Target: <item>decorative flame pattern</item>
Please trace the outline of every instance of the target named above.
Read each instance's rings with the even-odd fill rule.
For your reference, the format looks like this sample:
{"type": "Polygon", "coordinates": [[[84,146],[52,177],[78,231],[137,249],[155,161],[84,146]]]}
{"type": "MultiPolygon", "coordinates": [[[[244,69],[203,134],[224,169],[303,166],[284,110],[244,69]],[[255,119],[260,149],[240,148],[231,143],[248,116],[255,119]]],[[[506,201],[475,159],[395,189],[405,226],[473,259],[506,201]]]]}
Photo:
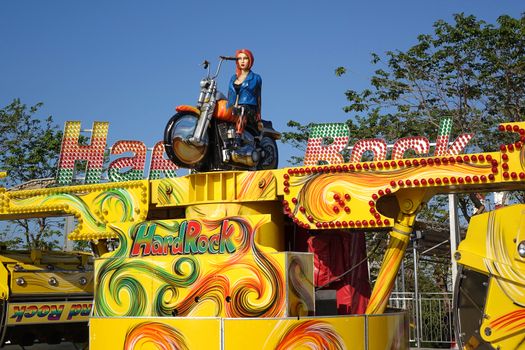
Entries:
{"type": "Polygon", "coordinates": [[[165,324],[155,322],[138,324],[127,332],[124,345],[123,350],[135,350],[140,349],[147,344],[148,349],[153,349],[150,345],[154,345],[155,349],[162,350],[189,350],[190,348],[187,344],[183,334],[176,329],[165,324]]]}
{"type": "Polygon", "coordinates": [[[525,326],[525,310],[516,310],[516,311],[506,314],[493,320],[490,324],[491,327],[496,330],[502,330],[506,333],[512,333],[517,330],[522,330],[525,326]]]}
{"type": "Polygon", "coordinates": [[[60,188],[50,188],[13,192],[8,194],[8,201],[3,201],[5,208],[0,208],[0,212],[12,215],[23,214],[29,214],[36,215],[42,213],[49,215],[71,215],[76,217],[78,222],[77,227],[68,235],[68,239],[99,239],[117,236],[111,232],[110,224],[120,225],[125,223],[141,221],[146,218],[147,208],[147,185],[145,180],[115,184],[93,185],[85,185],[70,187],[67,192],[60,188]]]}
{"type": "Polygon", "coordinates": [[[436,188],[434,192],[439,192],[440,187],[454,186],[481,185],[495,181],[494,172],[498,171],[493,168],[499,163],[490,156],[479,156],[474,155],[455,158],[436,158],[350,164],[341,166],[324,166],[290,169],[283,175],[284,211],[300,226],[311,229],[370,227],[376,226],[389,227],[392,223],[391,219],[382,215],[376,206],[378,200],[383,196],[393,194],[401,188],[436,188]]]}
{"type": "MultiPolygon", "coordinates": [[[[130,248],[123,232],[115,228],[121,243],[111,258],[105,260],[97,270],[97,283],[95,295],[95,314],[101,316],[143,316],[147,315],[162,316],[170,316],[176,311],[177,316],[186,316],[196,313],[201,302],[214,302],[216,313],[209,316],[244,317],[273,317],[285,315],[285,287],[283,270],[270,254],[264,253],[254,240],[254,235],[259,226],[265,223],[266,217],[252,224],[243,217],[229,217],[229,222],[234,222],[237,228],[234,239],[237,249],[235,253],[218,260],[204,273],[195,255],[181,255],[172,258],[170,269],[165,268],[153,259],[128,259],[127,255],[130,248]],[[160,283],[160,287],[152,292],[144,287],[143,276],[153,276],[155,283],[160,283]],[[231,280],[232,273],[236,273],[238,277],[231,280]]],[[[224,220],[202,221],[207,230],[212,231],[218,229],[224,220]]],[[[169,231],[174,231],[169,222],[158,221],[153,223],[169,231]]],[[[139,225],[134,225],[130,231],[132,238],[139,225]]],[[[175,221],[171,225],[179,225],[175,221]]]]}
{"type": "Polygon", "coordinates": [[[346,349],[344,341],[330,324],[322,321],[309,320],[286,329],[284,334],[282,335],[278,344],[275,348],[275,350],[290,350],[303,347],[313,350],[341,350],[346,349]]]}

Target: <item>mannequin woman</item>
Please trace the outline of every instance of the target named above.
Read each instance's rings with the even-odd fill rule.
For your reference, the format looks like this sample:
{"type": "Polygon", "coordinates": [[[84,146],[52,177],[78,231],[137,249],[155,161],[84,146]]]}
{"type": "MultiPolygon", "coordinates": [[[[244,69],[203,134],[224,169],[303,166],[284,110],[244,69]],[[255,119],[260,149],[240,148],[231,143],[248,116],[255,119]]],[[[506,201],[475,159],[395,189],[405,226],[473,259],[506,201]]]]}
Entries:
{"type": "Polygon", "coordinates": [[[233,75],[230,81],[228,91],[228,108],[233,106],[233,114],[238,117],[236,124],[236,143],[237,147],[241,145],[241,136],[247,123],[257,126],[257,128],[262,129],[261,116],[261,98],[262,80],[259,75],[251,71],[254,61],[253,54],[247,49],[236,50],[236,74],[233,75]]]}

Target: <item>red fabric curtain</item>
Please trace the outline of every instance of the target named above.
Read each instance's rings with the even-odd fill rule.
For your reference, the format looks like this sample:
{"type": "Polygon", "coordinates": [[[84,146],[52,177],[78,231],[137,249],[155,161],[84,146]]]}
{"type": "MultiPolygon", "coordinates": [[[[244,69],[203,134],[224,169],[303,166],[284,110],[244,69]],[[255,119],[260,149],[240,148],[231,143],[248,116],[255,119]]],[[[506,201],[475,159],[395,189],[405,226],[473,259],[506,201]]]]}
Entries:
{"type": "Polygon", "coordinates": [[[323,289],[336,289],[338,314],[342,315],[347,314],[364,314],[371,292],[366,257],[366,249],[365,236],[364,232],[353,232],[345,231],[332,230],[322,232],[307,239],[308,251],[314,253],[314,282],[316,287],[327,285],[323,289]],[[347,271],[353,268],[353,270],[339,279],[337,277],[343,274],[347,271]]]}

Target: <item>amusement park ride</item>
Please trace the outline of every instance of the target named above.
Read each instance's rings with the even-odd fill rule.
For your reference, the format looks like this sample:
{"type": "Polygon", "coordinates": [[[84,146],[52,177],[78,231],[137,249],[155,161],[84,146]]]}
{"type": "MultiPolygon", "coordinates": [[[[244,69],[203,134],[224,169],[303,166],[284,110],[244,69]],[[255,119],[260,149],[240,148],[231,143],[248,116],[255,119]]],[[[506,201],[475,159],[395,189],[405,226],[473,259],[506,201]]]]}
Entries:
{"type": "MultiPolygon", "coordinates": [[[[0,220],[74,215],[77,225],[67,238],[91,242],[95,259],[85,254],[60,255],[47,252],[1,253],[2,342],[29,344],[36,339],[52,342],[62,338],[80,340],[89,315],[89,348],[98,349],[408,349],[409,324],[405,312],[386,307],[419,211],[435,194],[523,190],[525,178],[525,123],[518,122],[499,125],[500,132],[513,133],[516,141],[490,153],[460,154],[472,135],[462,135],[449,147],[450,124],[443,123],[433,156],[427,139],[420,137],[398,139],[388,160],[384,140],[361,140],[354,146],[351,160],[345,164],[338,152],[347,145],[348,133],[340,124],[323,124],[313,129],[303,167],[258,170],[256,159],[252,169],[213,170],[174,177],[175,165],[162,157],[162,143],[155,148],[148,179],[142,179],[146,147],[139,141],[116,142],[111,154],[134,153],[109,164],[110,182],[100,182],[108,129],[107,123],[95,123],[90,146],[79,146],[80,122],[66,123],[56,187],[27,190],[0,189],[0,220]],[[366,272],[348,283],[353,297],[350,301],[337,300],[338,304],[347,304],[346,312],[321,313],[316,298],[318,275],[327,265],[316,243],[335,235],[359,237],[382,229],[390,232],[380,271],[371,292],[356,285],[368,284],[366,272]],[[85,184],[70,185],[76,160],[88,161],[85,184]],[[364,152],[373,151],[374,161],[361,162],[364,152]],[[403,159],[407,149],[421,157],[403,159]],[[334,142],[326,146],[322,141],[328,137],[334,142]]],[[[455,291],[456,342],[464,349],[525,349],[525,205],[513,205],[472,217],[466,236],[453,257],[460,266],[455,291]]],[[[329,252],[366,259],[364,244],[342,245],[329,252]]],[[[199,118],[201,109],[184,111],[199,118]]]]}

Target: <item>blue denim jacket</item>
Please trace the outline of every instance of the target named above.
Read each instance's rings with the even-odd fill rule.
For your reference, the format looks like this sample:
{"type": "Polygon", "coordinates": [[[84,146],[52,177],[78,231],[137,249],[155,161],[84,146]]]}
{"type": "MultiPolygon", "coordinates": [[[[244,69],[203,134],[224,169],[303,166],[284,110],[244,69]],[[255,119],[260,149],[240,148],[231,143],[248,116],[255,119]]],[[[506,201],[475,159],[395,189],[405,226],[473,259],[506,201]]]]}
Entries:
{"type": "MultiPolygon", "coordinates": [[[[250,71],[241,86],[239,93],[238,105],[253,105],[257,107],[257,112],[259,112],[259,99],[261,95],[262,81],[261,77],[257,74],[250,71]]],[[[228,103],[227,108],[234,106],[237,98],[237,94],[234,87],[234,83],[237,77],[236,75],[233,75],[230,81],[228,89],[228,103]]]]}

